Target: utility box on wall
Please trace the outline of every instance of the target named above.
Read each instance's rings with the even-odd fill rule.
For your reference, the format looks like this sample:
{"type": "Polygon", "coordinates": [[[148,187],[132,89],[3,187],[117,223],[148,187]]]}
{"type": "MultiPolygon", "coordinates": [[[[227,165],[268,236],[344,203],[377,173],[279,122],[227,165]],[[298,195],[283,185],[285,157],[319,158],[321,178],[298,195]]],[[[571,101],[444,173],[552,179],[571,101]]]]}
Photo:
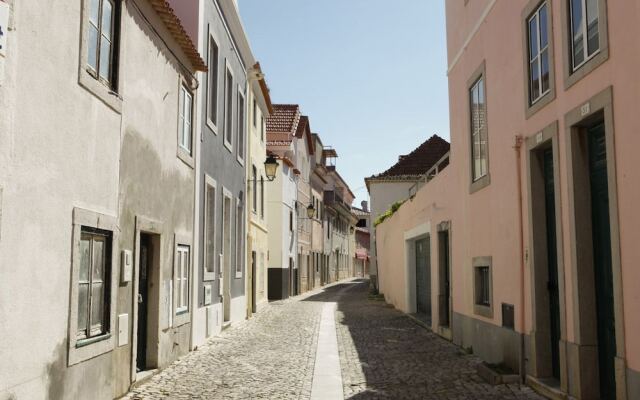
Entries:
{"type": "Polygon", "coordinates": [[[131,282],[132,278],[133,268],[133,255],[131,250],[123,250],[121,254],[121,283],[131,282]]]}

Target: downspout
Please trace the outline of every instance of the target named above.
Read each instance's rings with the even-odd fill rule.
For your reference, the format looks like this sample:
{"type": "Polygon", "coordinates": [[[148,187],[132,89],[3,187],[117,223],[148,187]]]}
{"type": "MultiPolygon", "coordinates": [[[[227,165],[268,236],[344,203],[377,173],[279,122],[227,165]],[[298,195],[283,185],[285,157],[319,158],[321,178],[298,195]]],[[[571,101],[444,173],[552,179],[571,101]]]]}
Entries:
{"type": "Polygon", "coordinates": [[[526,313],[525,300],[525,272],[524,249],[524,234],[523,211],[522,179],[521,156],[521,151],[523,140],[522,135],[516,135],[514,139],[514,149],[516,153],[516,164],[518,191],[519,237],[520,276],[520,300],[521,308],[520,331],[520,351],[519,370],[521,383],[525,383],[526,374],[525,369],[525,317],[526,313]]]}

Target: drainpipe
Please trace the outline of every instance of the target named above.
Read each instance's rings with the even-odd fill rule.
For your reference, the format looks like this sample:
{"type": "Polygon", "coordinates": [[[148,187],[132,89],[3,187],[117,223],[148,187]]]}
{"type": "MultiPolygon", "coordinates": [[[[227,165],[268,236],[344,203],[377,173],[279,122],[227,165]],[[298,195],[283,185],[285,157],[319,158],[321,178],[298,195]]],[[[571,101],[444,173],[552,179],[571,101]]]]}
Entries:
{"type": "Polygon", "coordinates": [[[520,363],[519,368],[521,383],[525,383],[526,376],[525,367],[525,317],[526,313],[525,300],[525,272],[524,249],[523,204],[522,185],[521,150],[524,138],[520,135],[516,135],[514,139],[514,149],[516,153],[516,167],[517,173],[518,195],[519,232],[519,244],[520,270],[520,302],[521,306],[520,335],[520,363]]]}

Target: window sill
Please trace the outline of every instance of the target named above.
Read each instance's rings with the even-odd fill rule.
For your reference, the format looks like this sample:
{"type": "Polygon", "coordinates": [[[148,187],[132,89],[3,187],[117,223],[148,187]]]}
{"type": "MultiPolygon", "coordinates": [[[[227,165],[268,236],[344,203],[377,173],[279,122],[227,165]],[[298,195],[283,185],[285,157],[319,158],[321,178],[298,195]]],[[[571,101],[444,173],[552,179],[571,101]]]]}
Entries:
{"type": "Polygon", "coordinates": [[[583,78],[589,74],[609,59],[609,52],[608,47],[603,47],[598,53],[594,55],[588,60],[575,70],[569,73],[570,65],[567,67],[564,83],[565,90],[567,90],[583,78]]]}
{"type": "Polygon", "coordinates": [[[474,304],[474,314],[487,318],[493,318],[493,311],[492,306],[483,305],[479,304],[474,304]]]}
{"type": "Polygon", "coordinates": [[[203,281],[206,282],[211,282],[216,280],[216,273],[214,272],[206,272],[206,270],[203,274],[203,281]]]}
{"type": "Polygon", "coordinates": [[[95,343],[103,341],[111,338],[111,333],[107,333],[99,336],[91,337],[92,338],[78,339],[76,342],[75,346],[76,348],[80,348],[88,346],[95,343]]]}
{"type": "Polygon", "coordinates": [[[237,161],[240,165],[244,167],[245,165],[244,159],[240,157],[237,157],[237,161]]]}
{"type": "Polygon", "coordinates": [[[223,144],[226,149],[231,153],[233,153],[233,147],[231,143],[226,140],[226,137],[223,141],[223,144]]]}
{"type": "Polygon", "coordinates": [[[123,100],[118,93],[115,92],[95,78],[84,69],[84,67],[80,67],[78,84],[87,90],[118,114],[122,114],[122,106],[123,100]]]}
{"type": "MultiPolygon", "coordinates": [[[[538,99],[531,105],[527,99],[525,114],[525,118],[528,119],[532,117],[536,113],[549,104],[556,98],[555,88],[552,87],[547,93],[538,99]]],[[[528,89],[527,91],[527,97],[529,94],[528,89]]]]}
{"type": "Polygon", "coordinates": [[[244,275],[240,272],[236,272],[235,275],[235,279],[241,279],[243,276],[244,275]]]}
{"type": "Polygon", "coordinates": [[[472,194],[490,185],[491,181],[489,172],[488,174],[484,176],[475,181],[470,184],[470,194],[472,194]]]}
{"type": "Polygon", "coordinates": [[[206,125],[211,131],[214,135],[217,135],[218,133],[218,129],[216,125],[208,118],[206,120],[206,125]]]}
{"type": "Polygon", "coordinates": [[[186,150],[179,145],[178,144],[177,156],[179,159],[192,169],[196,168],[195,167],[195,162],[193,156],[186,150]]]}

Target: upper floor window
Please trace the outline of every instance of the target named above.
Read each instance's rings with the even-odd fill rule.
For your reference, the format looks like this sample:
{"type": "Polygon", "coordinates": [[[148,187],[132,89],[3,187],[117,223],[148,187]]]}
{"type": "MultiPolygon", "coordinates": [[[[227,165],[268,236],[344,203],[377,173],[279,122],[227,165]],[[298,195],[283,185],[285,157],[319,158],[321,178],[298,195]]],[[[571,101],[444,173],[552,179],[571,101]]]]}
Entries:
{"type": "Polygon", "coordinates": [[[584,63],[598,52],[600,48],[599,41],[599,13],[598,0],[568,0],[570,3],[570,25],[571,29],[570,33],[571,37],[570,41],[572,57],[572,68],[574,71],[583,65],[584,63]]]}
{"type": "Polygon", "coordinates": [[[261,218],[264,218],[265,214],[265,200],[264,181],[264,177],[260,176],[260,201],[261,203],[260,208],[260,212],[261,218]]]}
{"type": "Polygon", "coordinates": [[[529,86],[530,104],[534,104],[538,100],[550,91],[550,67],[548,27],[549,22],[548,13],[548,6],[545,1],[533,14],[528,21],[529,66],[529,86]]]}
{"type": "Polygon", "coordinates": [[[217,44],[211,36],[209,40],[208,63],[208,81],[207,112],[207,119],[217,127],[218,101],[218,75],[219,53],[219,49],[217,44]]]}
{"type": "Polygon", "coordinates": [[[227,68],[225,76],[225,111],[224,134],[224,138],[225,144],[231,148],[233,141],[233,76],[230,70],[227,68]]]}
{"type": "Polygon", "coordinates": [[[182,84],[180,91],[179,118],[179,146],[190,154],[192,149],[192,120],[193,100],[192,95],[186,87],[182,84]]]}
{"type": "Polygon", "coordinates": [[[472,145],[471,151],[472,167],[472,176],[474,182],[480,179],[488,174],[488,137],[486,125],[486,102],[485,95],[484,76],[481,76],[470,88],[471,139],[472,145]]]}
{"type": "Polygon", "coordinates": [[[257,128],[257,103],[254,97],[253,102],[253,115],[252,113],[253,120],[253,124],[254,128],[257,128]]]}
{"type": "Polygon", "coordinates": [[[95,78],[104,83],[111,88],[115,90],[115,82],[116,52],[114,51],[115,33],[119,28],[117,25],[117,5],[116,0],[91,0],[89,7],[89,20],[87,36],[87,43],[88,49],[87,62],[89,73],[95,78]]]}
{"type": "Polygon", "coordinates": [[[237,119],[238,117],[237,125],[238,129],[237,136],[237,156],[239,160],[244,160],[244,151],[245,129],[245,99],[239,87],[238,92],[238,100],[237,119]]]}
{"type": "Polygon", "coordinates": [[[264,136],[266,129],[265,120],[263,116],[261,116],[261,141],[265,142],[264,141],[264,136]]]}
{"type": "Polygon", "coordinates": [[[252,165],[252,178],[251,176],[252,182],[252,211],[257,214],[257,194],[258,196],[257,190],[258,192],[257,185],[257,169],[255,165],[252,165]]]}

